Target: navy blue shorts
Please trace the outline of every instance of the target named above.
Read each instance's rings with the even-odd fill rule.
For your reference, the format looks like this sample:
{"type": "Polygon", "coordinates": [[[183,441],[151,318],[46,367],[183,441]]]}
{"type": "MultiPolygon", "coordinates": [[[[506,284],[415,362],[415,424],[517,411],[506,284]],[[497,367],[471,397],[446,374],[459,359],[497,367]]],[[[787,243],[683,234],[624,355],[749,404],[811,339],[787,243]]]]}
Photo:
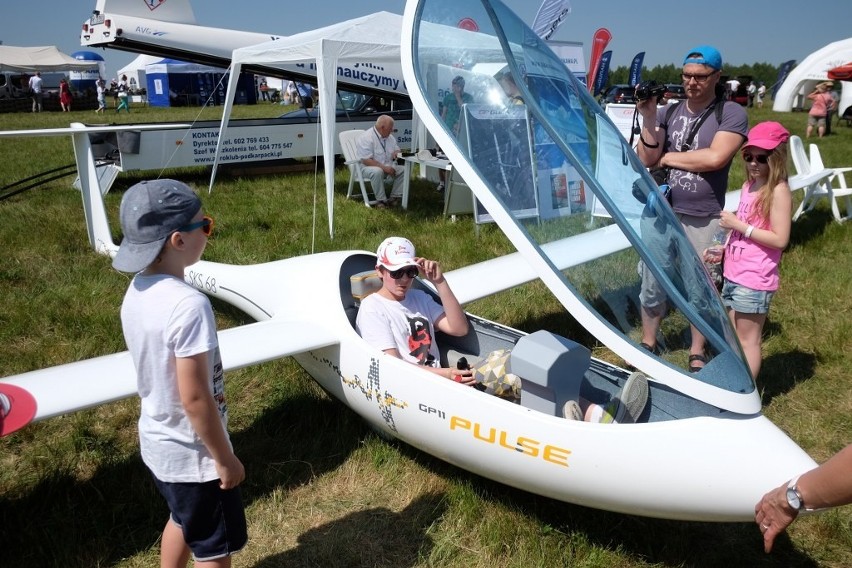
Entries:
{"type": "Polygon", "coordinates": [[[186,543],[197,561],[207,561],[228,556],[241,550],[247,542],[247,528],[244,508],[239,487],[223,491],[219,486],[219,480],[202,483],[175,483],[163,482],[153,476],[158,489],[167,502],[173,522],[181,528],[186,543]]]}

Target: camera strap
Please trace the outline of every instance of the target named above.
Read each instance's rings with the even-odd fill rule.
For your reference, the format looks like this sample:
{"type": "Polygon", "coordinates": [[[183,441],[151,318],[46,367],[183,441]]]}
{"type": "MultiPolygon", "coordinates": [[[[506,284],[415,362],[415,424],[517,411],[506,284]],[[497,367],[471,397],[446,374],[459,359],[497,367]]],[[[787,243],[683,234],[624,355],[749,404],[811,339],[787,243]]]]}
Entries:
{"type": "MultiPolygon", "coordinates": [[[[704,122],[715,109],[715,115],[717,123],[721,125],[725,102],[717,97],[702,113],[695,122],[692,123],[686,138],[680,148],[675,151],[685,151],[690,148],[697,134],[704,122]]],[[[661,125],[666,132],[666,140],[668,143],[668,126],[669,120],[675,111],[677,105],[673,105],[667,110],[664,121],[661,125]]],[[[686,103],[677,103],[681,105],[686,103]]]]}

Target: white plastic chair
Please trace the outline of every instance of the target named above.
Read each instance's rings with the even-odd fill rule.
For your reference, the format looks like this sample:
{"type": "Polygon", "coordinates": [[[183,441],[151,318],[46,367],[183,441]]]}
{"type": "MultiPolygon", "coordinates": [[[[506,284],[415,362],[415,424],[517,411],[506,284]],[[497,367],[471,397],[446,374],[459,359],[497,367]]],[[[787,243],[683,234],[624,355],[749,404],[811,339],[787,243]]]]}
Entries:
{"type": "Polygon", "coordinates": [[[791,190],[804,189],[805,194],[799,207],[792,217],[794,221],[798,219],[805,210],[810,195],[818,190],[820,183],[828,179],[832,174],[831,170],[824,168],[814,168],[805,152],[804,145],[800,137],[796,135],[791,135],[789,141],[790,151],[796,174],[788,178],[788,182],[791,190]]]}
{"type": "Polygon", "coordinates": [[[816,189],[807,194],[802,204],[811,210],[820,198],[827,198],[830,203],[833,215],[836,221],[843,222],[852,218],[852,188],[847,187],[845,176],[846,172],[852,171],[852,167],[832,168],[825,168],[818,146],[812,143],[809,147],[810,165],[812,169],[817,171],[828,169],[832,175],[818,183],[816,189]],[[841,218],[836,199],[841,197],[845,198],[846,208],[846,216],[841,218]],[[806,200],[809,205],[804,205],[806,200]]]}
{"type": "Polygon", "coordinates": [[[352,197],[355,181],[359,183],[364,202],[367,207],[371,207],[374,202],[369,199],[361,162],[357,157],[356,145],[358,137],[365,131],[359,130],[347,130],[339,132],[339,139],[346,166],[349,168],[350,176],[347,193],[347,198],[352,197]]]}

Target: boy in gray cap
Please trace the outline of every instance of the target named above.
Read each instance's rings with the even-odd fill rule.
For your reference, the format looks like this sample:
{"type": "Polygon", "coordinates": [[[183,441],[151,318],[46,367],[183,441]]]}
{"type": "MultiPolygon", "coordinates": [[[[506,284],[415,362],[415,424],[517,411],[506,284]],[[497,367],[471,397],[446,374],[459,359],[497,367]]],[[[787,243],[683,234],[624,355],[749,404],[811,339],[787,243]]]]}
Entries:
{"type": "Polygon", "coordinates": [[[206,295],[184,282],[184,269],[200,260],[213,226],[213,220],[203,214],[200,200],[188,186],[172,179],[145,181],[132,186],[121,199],[120,216],[124,237],[112,266],[121,271],[136,273],[123,300],[121,315],[124,336],[135,365],[141,409],[138,425],[141,455],[171,511],[162,536],[161,565],[187,565],[191,551],[197,565],[231,566],[230,555],[240,550],[247,541],[246,521],[239,485],[245,477],[244,467],[233,451],[227,431],[227,408],[224,395],[224,377],[212,307],[206,295]]]}

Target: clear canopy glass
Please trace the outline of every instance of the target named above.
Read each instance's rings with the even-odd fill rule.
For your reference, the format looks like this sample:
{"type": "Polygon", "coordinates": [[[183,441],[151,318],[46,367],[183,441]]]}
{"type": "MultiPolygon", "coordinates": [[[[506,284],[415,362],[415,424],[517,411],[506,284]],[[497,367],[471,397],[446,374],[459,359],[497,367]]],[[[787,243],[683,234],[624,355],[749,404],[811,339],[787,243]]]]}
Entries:
{"type": "Polygon", "coordinates": [[[476,208],[477,221],[508,219],[558,276],[560,284],[579,302],[560,300],[573,313],[572,302],[586,312],[574,318],[595,318],[592,331],[605,345],[614,335],[641,350],[640,265],[645,267],[663,289],[673,310],[663,321],[660,361],[676,376],[672,381],[700,381],[731,393],[749,394],[756,390],[740,347],[718,293],[670,207],[628,143],[564,62],[510,10],[497,1],[465,0],[419,0],[411,40],[416,87],[448,136],[438,136],[469,164],[485,185],[470,184],[478,199],[505,210],[509,217],[488,212],[481,201],[476,208]],[[685,374],[690,342],[690,323],[706,338],[709,364],[699,373],[685,374]],[[460,106],[452,87],[464,83],[460,106]],[[566,262],[566,257],[582,258],[582,262],[566,262]],[[484,189],[496,200],[480,194],[484,189]]]}

